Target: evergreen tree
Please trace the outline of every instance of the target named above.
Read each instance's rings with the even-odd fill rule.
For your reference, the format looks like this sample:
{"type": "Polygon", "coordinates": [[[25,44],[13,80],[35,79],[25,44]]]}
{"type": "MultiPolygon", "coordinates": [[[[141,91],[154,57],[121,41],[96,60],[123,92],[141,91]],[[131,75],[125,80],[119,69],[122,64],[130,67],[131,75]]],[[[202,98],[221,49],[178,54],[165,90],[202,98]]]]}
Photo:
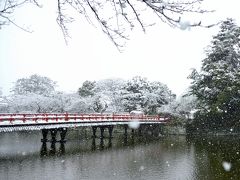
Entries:
{"type": "Polygon", "coordinates": [[[87,81],[84,82],[82,86],[82,87],[79,88],[78,92],[81,97],[85,97],[92,96],[96,93],[94,91],[96,84],[95,86],[96,82],[94,81],[92,82],[87,80],[87,81]]]}
{"type": "Polygon", "coordinates": [[[139,76],[136,76],[126,83],[127,84],[123,87],[122,96],[122,101],[124,108],[125,111],[130,112],[133,110],[143,110],[145,103],[144,91],[146,90],[148,86],[148,82],[146,79],[139,76]]]}
{"type": "Polygon", "coordinates": [[[145,112],[147,114],[155,114],[157,113],[157,109],[161,107],[163,105],[168,103],[172,100],[175,99],[175,95],[171,93],[171,92],[167,87],[167,86],[159,82],[150,82],[145,78],[139,77],[141,76],[136,76],[131,80],[127,82],[124,88],[123,86],[122,97],[122,103],[125,109],[125,111],[129,112],[133,110],[141,110],[145,112]]]}
{"type": "Polygon", "coordinates": [[[238,27],[232,19],[228,19],[223,21],[220,27],[220,30],[216,36],[214,36],[210,46],[206,49],[206,58],[203,60],[201,70],[202,71],[198,72],[194,69],[189,78],[193,80],[190,89],[190,93],[196,96],[198,101],[198,107],[199,109],[198,114],[203,115],[208,121],[209,126],[216,127],[222,127],[233,126],[236,122],[240,115],[240,111],[238,107],[240,107],[240,40],[240,27],[238,27]]]}

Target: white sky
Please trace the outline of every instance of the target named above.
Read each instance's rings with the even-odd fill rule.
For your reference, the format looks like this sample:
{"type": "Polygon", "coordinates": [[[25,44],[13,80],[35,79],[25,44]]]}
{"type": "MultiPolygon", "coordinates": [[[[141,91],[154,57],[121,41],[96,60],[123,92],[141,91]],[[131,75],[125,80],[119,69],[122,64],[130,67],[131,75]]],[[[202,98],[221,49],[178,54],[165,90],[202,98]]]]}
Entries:
{"type": "MultiPolygon", "coordinates": [[[[20,24],[28,25],[34,32],[30,34],[20,30],[12,25],[3,27],[0,31],[0,85],[5,95],[9,94],[9,90],[17,79],[29,76],[36,73],[40,75],[49,77],[53,80],[58,82],[58,90],[67,91],[76,91],[85,80],[96,80],[108,78],[118,78],[129,79],[137,75],[145,77],[149,80],[156,80],[165,83],[175,94],[180,95],[188,87],[190,82],[187,78],[191,71],[191,68],[199,68],[204,57],[204,48],[208,45],[211,40],[212,35],[216,34],[217,28],[206,29],[202,28],[194,28],[184,31],[177,29],[172,29],[167,25],[160,22],[153,27],[147,28],[146,34],[142,33],[140,29],[133,31],[123,53],[119,53],[116,48],[102,32],[89,24],[83,18],[78,20],[69,26],[69,31],[71,38],[68,45],[65,44],[62,34],[55,20],[55,7],[49,5],[39,9],[37,8],[27,7],[20,9],[16,15],[16,21],[20,24]]],[[[239,18],[239,4],[237,0],[205,0],[205,6],[209,9],[216,9],[217,13],[208,14],[203,16],[203,22],[210,23],[227,18],[225,17],[239,18]]]]}

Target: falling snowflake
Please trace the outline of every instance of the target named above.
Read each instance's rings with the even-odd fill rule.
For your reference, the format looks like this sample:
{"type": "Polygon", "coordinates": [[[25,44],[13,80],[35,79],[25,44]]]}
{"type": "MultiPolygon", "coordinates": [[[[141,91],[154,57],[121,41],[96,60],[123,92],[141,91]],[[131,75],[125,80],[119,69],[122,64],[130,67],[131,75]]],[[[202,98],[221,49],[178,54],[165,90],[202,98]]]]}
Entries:
{"type": "Polygon", "coordinates": [[[231,163],[224,161],[222,164],[223,167],[225,171],[230,171],[232,165],[231,164],[231,163]]]}
{"type": "Polygon", "coordinates": [[[139,171],[143,171],[145,168],[144,166],[140,166],[139,171]]]}
{"type": "Polygon", "coordinates": [[[134,121],[130,121],[128,125],[130,128],[134,129],[138,129],[140,125],[139,121],[135,120],[134,121]]]}
{"type": "Polygon", "coordinates": [[[190,30],[191,25],[189,21],[180,21],[179,24],[180,26],[178,27],[182,30],[188,30],[186,29],[190,30]]]}

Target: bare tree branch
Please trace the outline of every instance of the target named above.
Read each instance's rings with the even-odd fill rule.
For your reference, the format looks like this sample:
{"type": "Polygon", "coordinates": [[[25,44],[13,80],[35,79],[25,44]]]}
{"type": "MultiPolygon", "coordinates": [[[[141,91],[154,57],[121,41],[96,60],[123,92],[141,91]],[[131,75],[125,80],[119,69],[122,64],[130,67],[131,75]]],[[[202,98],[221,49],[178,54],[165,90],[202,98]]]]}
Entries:
{"type": "Polygon", "coordinates": [[[28,3],[32,3],[38,6],[38,7],[42,7],[35,1],[37,0],[5,0],[0,2],[0,28],[5,25],[12,24],[18,28],[19,28],[24,31],[31,33],[32,31],[16,23],[14,19],[13,19],[11,15],[13,14],[16,8],[19,8],[28,3]]]}
{"type": "Polygon", "coordinates": [[[131,8],[135,15],[137,19],[137,20],[141,26],[143,31],[145,32],[145,29],[141,20],[140,19],[139,15],[138,14],[133,6],[129,1],[130,0],[126,0],[127,3],[131,8]]]}
{"type": "Polygon", "coordinates": [[[56,20],[59,26],[60,27],[63,34],[64,39],[66,44],[67,44],[68,40],[68,38],[70,38],[70,36],[69,36],[67,26],[66,27],[67,23],[68,23],[72,22],[72,18],[69,17],[63,13],[63,8],[65,4],[64,0],[62,3],[61,0],[57,0],[57,5],[58,5],[57,9],[57,13],[58,15],[56,20]]]}
{"type": "MultiPolygon", "coordinates": [[[[95,25],[96,21],[102,30],[119,50],[124,47],[125,41],[128,40],[129,30],[131,30],[138,24],[144,32],[151,23],[146,20],[147,18],[145,12],[153,11],[153,12],[162,22],[166,23],[172,27],[181,27],[180,25],[182,21],[182,16],[186,14],[196,13],[201,14],[214,11],[203,10],[200,5],[204,1],[202,0],[131,0],[57,0],[57,16],[56,20],[63,34],[66,44],[70,37],[68,31],[68,23],[72,23],[74,19],[70,15],[69,8],[73,8],[76,12],[85,17],[90,24],[95,25]]],[[[12,24],[25,31],[29,31],[17,24],[10,15],[13,14],[15,9],[22,6],[27,3],[31,3],[41,8],[40,0],[2,0],[0,3],[0,28],[5,25],[12,24]]],[[[208,28],[213,26],[216,24],[208,25],[204,25],[201,21],[196,23],[189,23],[189,27],[203,27],[208,28]]]]}

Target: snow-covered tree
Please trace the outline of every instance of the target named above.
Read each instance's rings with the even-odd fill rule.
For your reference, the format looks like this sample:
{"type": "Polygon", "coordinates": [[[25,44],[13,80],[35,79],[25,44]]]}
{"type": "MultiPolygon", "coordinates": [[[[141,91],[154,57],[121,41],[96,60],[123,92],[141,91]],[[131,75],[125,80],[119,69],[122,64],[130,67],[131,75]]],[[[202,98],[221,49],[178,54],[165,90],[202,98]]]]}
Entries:
{"type": "MultiPolygon", "coordinates": [[[[66,40],[69,38],[67,24],[72,22],[73,18],[76,14],[83,15],[91,24],[97,24],[116,46],[120,48],[124,44],[124,40],[128,39],[128,30],[138,26],[144,31],[147,26],[156,23],[153,21],[149,23],[149,14],[151,14],[163,22],[168,24],[174,27],[178,27],[182,29],[186,29],[190,26],[205,26],[200,22],[191,23],[188,21],[183,21],[181,17],[185,15],[196,13],[204,13],[208,11],[202,9],[200,5],[203,0],[148,0],[137,1],[133,0],[86,0],[88,1],[80,0],[56,0],[57,22],[61,29],[66,40]]],[[[7,24],[12,24],[26,31],[30,31],[29,29],[25,29],[14,20],[13,14],[16,8],[24,6],[26,4],[32,3],[38,7],[47,6],[48,4],[38,0],[2,0],[0,3],[0,28],[7,24]]]]}
{"type": "Polygon", "coordinates": [[[121,79],[103,79],[105,80],[93,81],[85,81],[82,86],[78,89],[78,93],[81,97],[87,101],[86,103],[88,107],[88,110],[95,112],[102,112],[106,111],[113,112],[118,112],[123,110],[121,102],[121,95],[120,93],[125,81],[121,79]]]}
{"type": "Polygon", "coordinates": [[[135,77],[131,80],[127,82],[125,86],[123,87],[122,96],[122,103],[126,112],[130,112],[133,110],[143,110],[145,99],[144,95],[143,94],[146,89],[147,89],[148,85],[147,79],[138,76],[136,77],[135,77]]]}
{"type": "Polygon", "coordinates": [[[26,112],[39,113],[51,111],[51,110],[48,109],[54,107],[51,100],[47,97],[41,95],[28,93],[30,94],[22,95],[14,95],[8,98],[8,100],[9,112],[14,113],[21,113],[26,112]]]}
{"type": "Polygon", "coordinates": [[[176,99],[176,95],[172,93],[166,85],[159,82],[151,82],[150,81],[148,90],[146,91],[145,92],[147,99],[145,107],[145,112],[148,112],[148,114],[155,114],[158,112],[158,108],[159,108],[163,105],[168,104],[172,102],[176,99]]]}
{"type": "Polygon", "coordinates": [[[191,119],[193,115],[193,114],[196,110],[197,105],[196,107],[197,102],[196,97],[192,95],[184,95],[186,96],[181,96],[176,102],[176,110],[175,108],[176,113],[180,115],[180,116],[184,118],[191,119]]]}
{"type": "Polygon", "coordinates": [[[230,125],[235,120],[239,118],[240,114],[239,108],[240,104],[240,27],[238,27],[232,19],[228,19],[223,21],[220,27],[220,30],[217,35],[214,36],[210,46],[206,49],[206,57],[203,61],[200,73],[195,70],[194,69],[189,78],[193,80],[190,88],[190,92],[197,97],[198,102],[198,109],[200,109],[202,113],[210,117],[211,121],[217,124],[221,124],[230,125]]]}
{"type": "Polygon", "coordinates": [[[113,112],[119,112],[123,111],[123,106],[121,102],[121,93],[122,89],[126,82],[124,80],[114,78],[116,79],[107,79],[101,80],[96,82],[96,92],[101,98],[103,102],[105,102],[106,105],[103,106],[106,107],[106,111],[113,112]]]}
{"type": "Polygon", "coordinates": [[[133,110],[141,110],[148,114],[155,114],[157,113],[157,109],[163,105],[166,104],[176,97],[175,96],[175,95],[171,93],[171,92],[167,87],[167,86],[159,82],[150,82],[145,78],[139,77],[141,76],[136,76],[131,80],[127,82],[123,89],[122,94],[122,102],[125,111],[129,112],[133,110]]]}
{"type": "Polygon", "coordinates": [[[91,109],[95,112],[100,113],[104,113],[102,112],[106,111],[107,107],[108,107],[106,102],[100,97],[102,96],[96,95],[93,97],[92,96],[90,103],[91,101],[91,103],[89,107],[91,109]]]}
{"type": "Polygon", "coordinates": [[[61,94],[61,93],[55,91],[56,82],[47,77],[40,76],[36,74],[35,74],[33,75],[32,75],[28,78],[22,78],[17,80],[12,90],[13,94],[7,98],[7,104],[9,113],[10,112],[31,112],[35,113],[50,112],[64,112],[66,102],[64,102],[64,98],[61,94]]]}
{"type": "Polygon", "coordinates": [[[68,103],[67,107],[66,105],[66,112],[75,113],[90,113],[94,112],[89,108],[89,101],[86,100],[89,98],[82,98],[80,97],[76,94],[71,94],[73,95],[68,95],[68,97],[70,100],[68,103]]]}
{"type": "Polygon", "coordinates": [[[22,78],[17,80],[12,90],[12,92],[16,95],[25,95],[34,93],[35,94],[47,96],[51,94],[55,91],[56,82],[47,77],[42,76],[35,74],[33,75],[32,75],[28,78],[22,78]]]}
{"type": "Polygon", "coordinates": [[[9,107],[7,102],[7,98],[3,96],[2,89],[0,86],[0,113],[5,113],[9,111],[9,107]]]}
{"type": "Polygon", "coordinates": [[[96,83],[95,81],[91,82],[93,81],[88,81],[88,80],[84,82],[83,82],[82,86],[78,89],[78,94],[82,97],[87,97],[92,96],[96,93],[94,92],[95,90],[96,83]]]}
{"type": "MultiPolygon", "coordinates": [[[[74,103],[75,103],[76,99],[79,99],[79,96],[75,93],[72,94],[60,92],[56,92],[51,96],[50,97],[55,103],[55,108],[56,112],[62,112],[60,113],[68,112],[71,108],[74,103]]],[[[77,112],[79,112],[78,110],[77,112]]]]}

